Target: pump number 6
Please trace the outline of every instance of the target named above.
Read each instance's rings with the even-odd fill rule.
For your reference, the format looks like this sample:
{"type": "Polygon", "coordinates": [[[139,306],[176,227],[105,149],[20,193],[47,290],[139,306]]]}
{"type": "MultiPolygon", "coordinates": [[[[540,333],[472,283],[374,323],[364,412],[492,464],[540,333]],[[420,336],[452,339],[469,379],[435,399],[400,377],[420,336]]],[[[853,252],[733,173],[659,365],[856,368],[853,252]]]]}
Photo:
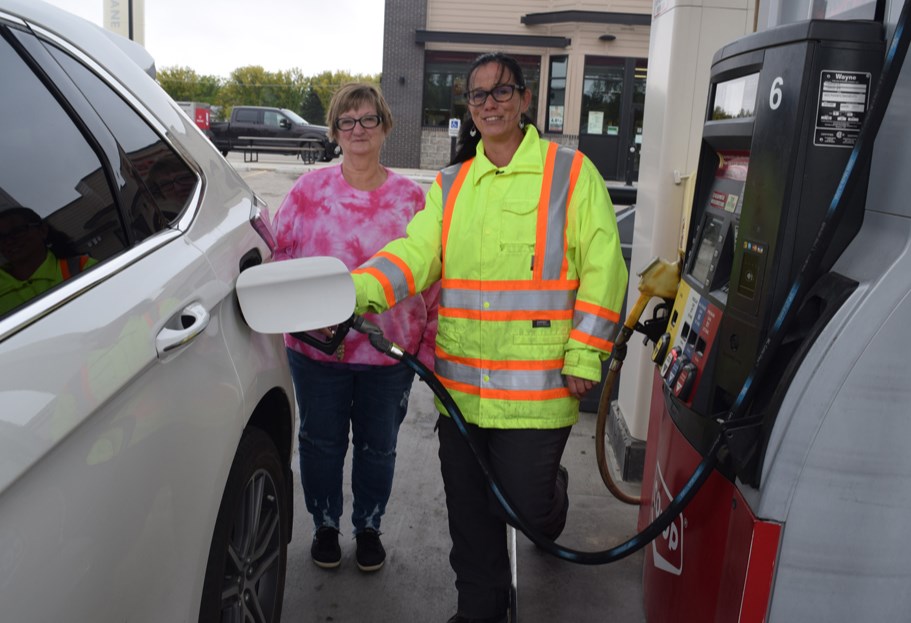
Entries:
{"type": "Polygon", "coordinates": [[[782,97],[782,92],[780,87],[783,85],[783,78],[779,76],[773,80],[769,97],[769,104],[771,109],[774,110],[778,109],[781,103],[782,97]]]}

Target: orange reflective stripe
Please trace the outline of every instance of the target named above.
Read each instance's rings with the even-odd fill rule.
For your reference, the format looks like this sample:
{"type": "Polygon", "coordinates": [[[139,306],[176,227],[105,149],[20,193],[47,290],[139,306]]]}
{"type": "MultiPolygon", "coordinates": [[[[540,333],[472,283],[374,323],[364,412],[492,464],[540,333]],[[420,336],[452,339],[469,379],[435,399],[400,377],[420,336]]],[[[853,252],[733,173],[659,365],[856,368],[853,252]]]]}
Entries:
{"type": "Polygon", "coordinates": [[[391,307],[396,303],[394,288],[387,275],[375,268],[371,267],[355,269],[351,274],[368,274],[378,280],[383,289],[386,302],[389,307],[391,307]]]}
{"type": "Polygon", "coordinates": [[[535,283],[528,280],[495,280],[487,281],[452,279],[443,279],[441,283],[442,288],[466,289],[470,290],[489,291],[534,290],[576,290],[579,284],[579,280],[554,280],[535,283]]]}
{"type": "Polygon", "coordinates": [[[483,389],[469,384],[453,381],[441,376],[441,383],[448,389],[485,398],[518,401],[538,401],[565,398],[570,396],[568,388],[561,388],[531,391],[525,390],[503,390],[483,389]]]}
{"type": "Polygon", "coordinates": [[[604,351],[611,351],[615,342],[591,335],[575,329],[570,332],[570,338],[584,344],[589,345],[604,351]]]}
{"type": "Polygon", "coordinates": [[[384,291],[384,297],[388,305],[391,306],[415,294],[416,289],[414,277],[409,266],[403,260],[391,253],[382,251],[376,254],[362,266],[354,270],[351,274],[369,274],[378,280],[384,291]]]}
{"type": "Polygon", "coordinates": [[[407,285],[409,296],[414,295],[416,290],[414,277],[409,266],[402,260],[398,257],[390,253],[381,251],[376,254],[375,257],[387,259],[401,270],[405,278],[407,285]]]}
{"type": "Polygon", "coordinates": [[[79,255],[81,256],[58,259],[58,264],[61,272],[62,280],[69,280],[75,273],[82,272],[90,259],[88,255],[79,255]]]}
{"type": "Polygon", "coordinates": [[[452,318],[486,321],[553,320],[571,320],[573,316],[573,310],[521,311],[485,311],[444,307],[440,306],[437,315],[452,318]]]}
{"type": "Polygon", "coordinates": [[[443,176],[441,171],[437,179],[441,186],[443,205],[442,244],[442,274],[445,275],[446,257],[446,251],[454,205],[464,180],[467,175],[473,161],[473,158],[462,163],[451,187],[447,189],[443,187],[443,176]]]}
{"type": "Polygon", "coordinates": [[[436,356],[442,359],[472,367],[489,369],[494,370],[538,370],[561,369],[564,363],[564,359],[538,360],[495,360],[451,355],[437,346],[435,350],[436,356]]]}
{"type": "Polygon", "coordinates": [[[534,281],[541,281],[543,277],[543,272],[546,256],[546,243],[551,190],[554,168],[554,163],[558,147],[556,143],[550,143],[546,156],[538,208],[536,231],[536,238],[533,277],[534,281]]]}
{"type": "Polygon", "coordinates": [[[619,322],[620,318],[619,313],[609,309],[592,304],[582,300],[577,299],[575,305],[575,309],[579,311],[595,315],[615,323],[619,322]]]}

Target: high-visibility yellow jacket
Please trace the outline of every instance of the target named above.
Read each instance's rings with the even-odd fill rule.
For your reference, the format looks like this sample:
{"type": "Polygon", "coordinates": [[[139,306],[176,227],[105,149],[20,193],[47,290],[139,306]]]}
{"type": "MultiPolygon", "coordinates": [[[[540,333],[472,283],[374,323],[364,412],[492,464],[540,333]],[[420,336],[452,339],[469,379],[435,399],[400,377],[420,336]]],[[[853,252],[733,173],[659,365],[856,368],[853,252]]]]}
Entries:
{"type": "Polygon", "coordinates": [[[563,374],[597,381],[621,323],[619,314],[627,284],[627,272],[621,252],[614,211],[601,176],[589,159],[578,152],[541,139],[531,126],[508,166],[499,169],[485,157],[482,140],[474,159],[442,170],[428,193],[425,208],[410,221],[406,237],[391,242],[353,274],[357,297],[356,313],[379,312],[442,278],[436,351],[435,372],[459,406],[466,421],[485,428],[558,428],[574,424],[578,418],[578,401],[568,393],[563,374]]]}
{"type": "Polygon", "coordinates": [[[25,280],[20,280],[14,277],[0,265],[0,314],[4,314],[27,302],[98,262],[94,258],[85,255],[63,258],[57,258],[52,251],[48,251],[44,260],[34,272],[25,280]]]}

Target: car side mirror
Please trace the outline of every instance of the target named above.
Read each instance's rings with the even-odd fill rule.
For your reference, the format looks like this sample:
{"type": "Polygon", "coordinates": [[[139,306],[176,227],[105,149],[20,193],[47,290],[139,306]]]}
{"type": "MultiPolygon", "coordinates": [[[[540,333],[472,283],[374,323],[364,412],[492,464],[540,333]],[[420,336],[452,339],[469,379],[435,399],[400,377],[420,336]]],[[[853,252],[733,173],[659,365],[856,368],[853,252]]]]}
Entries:
{"type": "Polygon", "coordinates": [[[236,281],[236,293],[245,322],[254,330],[263,333],[298,333],[342,324],[352,316],[355,306],[355,293],[353,281],[347,268],[339,259],[332,257],[306,257],[252,266],[241,272],[236,281]]]}
{"type": "Polygon", "coordinates": [[[290,121],[286,118],[282,118],[279,122],[280,127],[284,129],[289,129],[292,125],[290,121]]]}

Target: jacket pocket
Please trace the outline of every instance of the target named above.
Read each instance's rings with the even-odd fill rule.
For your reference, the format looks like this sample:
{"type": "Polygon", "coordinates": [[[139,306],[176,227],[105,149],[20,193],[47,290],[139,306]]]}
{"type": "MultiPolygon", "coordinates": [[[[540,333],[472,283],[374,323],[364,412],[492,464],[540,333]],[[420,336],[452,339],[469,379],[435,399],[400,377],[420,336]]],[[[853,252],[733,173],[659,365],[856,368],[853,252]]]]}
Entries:
{"type": "Polygon", "coordinates": [[[455,323],[449,322],[445,319],[441,317],[438,322],[438,328],[436,336],[436,346],[446,354],[458,356],[463,354],[459,329],[455,323]]]}
{"type": "Polygon", "coordinates": [[[515,345],[558,345],[562,348],[568,340],[568,332],[558,327],[553,327],[549,328],[531,329],[513,332],[512,340],[515,345]]]}
{"type": "Polygon", "coordinates": [[[501,208],[499,239],[501,252],[512,254],[517,253],[533,253],[536,238],[537,210],[537,204],[534,200],[514,201],[504,201],[501,208]]]}

